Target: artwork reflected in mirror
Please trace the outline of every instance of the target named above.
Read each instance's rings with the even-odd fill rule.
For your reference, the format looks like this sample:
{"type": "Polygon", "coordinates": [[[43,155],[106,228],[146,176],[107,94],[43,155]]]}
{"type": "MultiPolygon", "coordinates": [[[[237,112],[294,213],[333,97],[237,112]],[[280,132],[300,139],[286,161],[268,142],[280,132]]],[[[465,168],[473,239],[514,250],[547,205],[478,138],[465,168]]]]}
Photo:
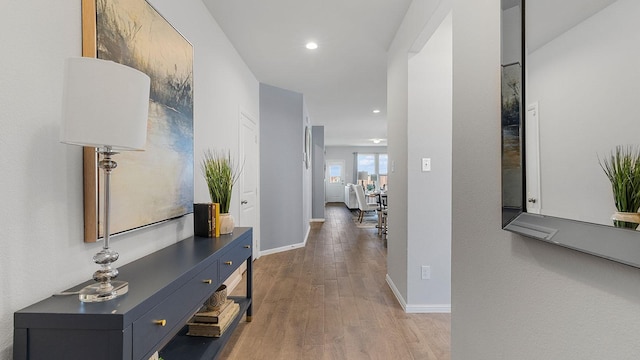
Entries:
{"type": "MultiPolygon", "coordinates": [[[[618,211],[637,213],[637,205],[623,206],[619,186],[632,186],[625,190],[631,203],[633,196],[640,196],[638,185],[611,182],[603,164],[614,156],[619,149],[636,149],[640,144],[640,115],[635,107],[640,97],[640,73],[636,70],[640,61],[640,33],[636,25],[640,12],[640,2],[636,0],[574,0],[559,2],[551,0],[526,0],[526,87],[527,159],[527,198],[534,197],[538,200],[535,205],[540,214],[598,224],[631,228],[615,218],[618,211]],[[529,123],[537,123],[537,136],[529,137],[529,123]],[[531,145],[538,150],[529,155],[531,145]],[[530,184],[539,184],[536,189],[530,184]],[[534,156],[534,161],[530,161],[530,155],[534,156]],[[540,164],[536,170],[533,164],[540,164]]],[[[626,171],[632,172],[634,165],[628,162],[626,171]]]]}
{"type": "Polygon", "coordinates": [[[507,224],[523,211],[522,140],[522,83],[521,40],[520,1],[508,0],[502,0],[503,9],[502,30],[503,34],[502,45],[501,95],[502,163],[502,215],[503,226],[507,224]]]}

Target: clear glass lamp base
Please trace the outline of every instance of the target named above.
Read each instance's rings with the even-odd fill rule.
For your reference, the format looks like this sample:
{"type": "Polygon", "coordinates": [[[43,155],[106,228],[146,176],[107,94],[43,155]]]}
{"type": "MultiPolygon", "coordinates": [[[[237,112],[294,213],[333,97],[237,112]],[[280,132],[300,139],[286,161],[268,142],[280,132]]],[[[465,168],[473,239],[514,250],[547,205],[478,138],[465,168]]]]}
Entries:
{"type": "Polygon", "coordinates": [[[128,282],[124,281],[112,280],[109,287],[101,283],[97,283],[84,287],[79,293],[79,300],[82,302],[101,302],[110,300],[127,293],[128,291],[128,282]]]}

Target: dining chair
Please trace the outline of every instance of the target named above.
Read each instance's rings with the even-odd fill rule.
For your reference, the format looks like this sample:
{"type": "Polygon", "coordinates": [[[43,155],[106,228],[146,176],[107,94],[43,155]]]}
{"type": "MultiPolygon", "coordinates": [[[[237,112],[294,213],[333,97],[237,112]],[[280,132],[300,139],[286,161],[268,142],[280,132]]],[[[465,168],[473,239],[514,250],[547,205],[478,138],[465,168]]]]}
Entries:
{"type": "Polygon", "coordinates": [[[387,198],[386,194],[378,194],[377,198],[378,204],[378,210],[377,208],[378,216],[378,235],[382,235],[385,240],[385,244],[386,246],[387,223],[387,211],[388,213],[387,204],[387,198]]]}
{"type": "Polygon", "coordinates": [[[371,204],[367,203],[363,189],[360,185],[352,184],[352,187],[356,195],[357,201],[358,201],[359,215],[358,219],[360,223],[362,222],[365,212],[370,211],[377,211],[379,205],[375,204],[371,204]]]}

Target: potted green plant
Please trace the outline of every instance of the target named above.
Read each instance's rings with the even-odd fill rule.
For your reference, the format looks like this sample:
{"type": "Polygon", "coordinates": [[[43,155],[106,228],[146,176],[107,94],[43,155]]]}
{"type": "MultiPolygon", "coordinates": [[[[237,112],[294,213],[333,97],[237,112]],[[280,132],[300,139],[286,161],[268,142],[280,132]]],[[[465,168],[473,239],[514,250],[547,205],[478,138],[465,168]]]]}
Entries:
{"type": "Polygon", "coordinates": [[[234,185],[237,181],[241,172],[241,168],[234,162],[231,156],[230,150],[224,151],[214,151],[209,149],[205,151],[201,165],[201,169],[209,190],[210,198],[213,203],[218,203],[220,207],[220,233],[225,234],[232,233],[234,226],[234,222],[233,218],[229,213],[229,209],[234,185]]]}
{"type": "Polygon", "coordinates": [[[612,188],[615,205],[618,212],[612,216],[614,226],[635,229],[637,228],[640,222],[640,214],[637,213],[640,206],[640,152],[637,148],[629,146],[625,147],[621,146],[617,146],[611,153],[608,158],[600,161],[600,165],[610,181],[612,188]]]}

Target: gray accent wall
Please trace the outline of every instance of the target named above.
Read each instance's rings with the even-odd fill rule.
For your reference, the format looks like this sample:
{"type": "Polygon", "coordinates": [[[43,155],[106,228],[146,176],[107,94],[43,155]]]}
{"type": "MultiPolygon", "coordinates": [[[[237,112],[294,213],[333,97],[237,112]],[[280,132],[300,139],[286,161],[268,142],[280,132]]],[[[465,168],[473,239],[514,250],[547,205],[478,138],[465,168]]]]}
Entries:
{"type": "Polygon", "coordinates": [[[324,126],[313,126],[312,129],[312,182],[312,213],[311,218],[315,220],[324,219],[325,215],[325,158],[324,135],[324,126]]]}
{"type": "Polygon", "coordinates": [[[260,83],[260,148],[261,160],[260,165],[261,251],[266,251],[302,243],[304,239],[304,207],[307,202],[303,200],[304,174],[303,152],[304,144],[304,107],[303,94],[260,83]]]}
{"type": "Polygon", "coordinates": [[[501,229],[500,120],[500,0],[453,0],[453,120],[452,219],[452,360],[483,360],[506,359],[530,360],[551,359],[575,360],[590,359],[637,359],[640,349],[637,335],[640,331],[640,270],[586,254],[506,232],[501,229]]]}

